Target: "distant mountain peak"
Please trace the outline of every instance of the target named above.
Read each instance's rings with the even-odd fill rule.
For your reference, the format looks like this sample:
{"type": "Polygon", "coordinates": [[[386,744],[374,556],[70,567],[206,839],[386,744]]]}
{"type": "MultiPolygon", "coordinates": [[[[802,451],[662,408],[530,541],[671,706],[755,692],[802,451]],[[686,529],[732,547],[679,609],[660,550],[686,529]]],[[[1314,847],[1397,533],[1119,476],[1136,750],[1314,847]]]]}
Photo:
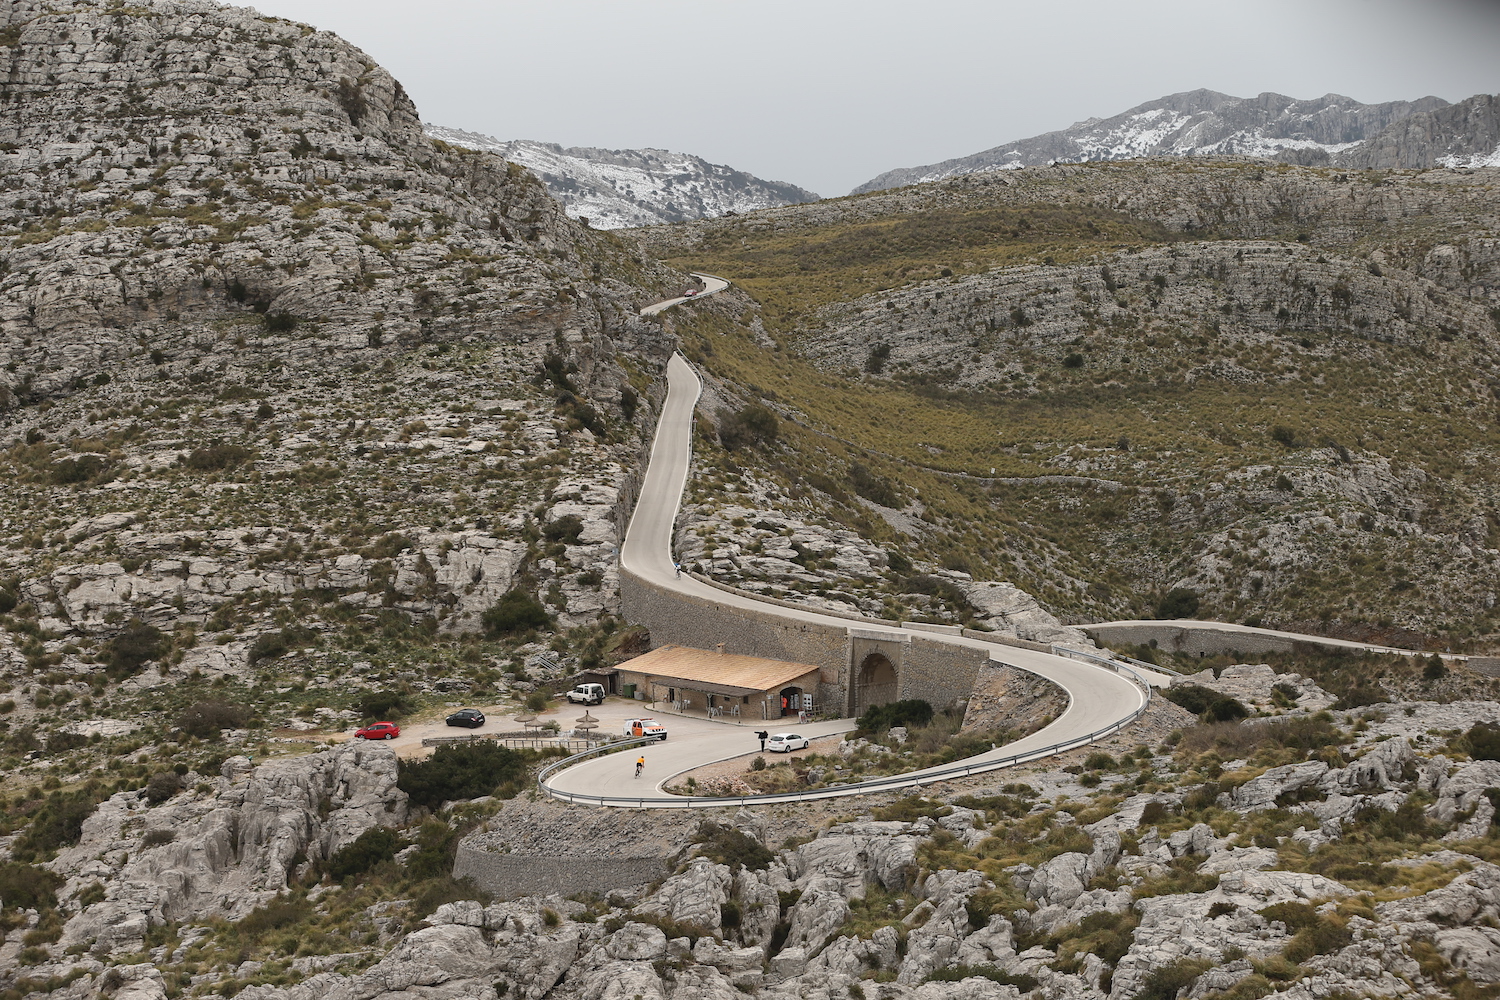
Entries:
{"type": "Polygon", "coordinates": [[[1351,150],[1398,123],[1415,115],[1434,115],[1449,105],[1438,97],[1425,97],[1416,101],[1364,104],[1333,92],[1307,101],[1268,91],[1246,99],[1202,88],[1170,95],[1138,105],[1110,118],[1089,118],[1065,129],[997,146],[982,152],[929,165],[889,171],[853,189],[856,194],[976,172],[1043,165],[1053,162],[1079,162],[1161,156],[1242,155],[1325,161],[1351,150]]]}
{"type": "Polygon", "coordinates": [[[425,129],[427,136],[459,146],[495,153],[534,172],[572,218],[586,218],[593,227],[604,229],[640,227],[818,200],[820,196],[794,185],[771,181],[685,153],[650,148],[614,150],[586,147],[564,147],[559,144],[530,140],[504,140],[465,130],[428,125],[425,129]]]}

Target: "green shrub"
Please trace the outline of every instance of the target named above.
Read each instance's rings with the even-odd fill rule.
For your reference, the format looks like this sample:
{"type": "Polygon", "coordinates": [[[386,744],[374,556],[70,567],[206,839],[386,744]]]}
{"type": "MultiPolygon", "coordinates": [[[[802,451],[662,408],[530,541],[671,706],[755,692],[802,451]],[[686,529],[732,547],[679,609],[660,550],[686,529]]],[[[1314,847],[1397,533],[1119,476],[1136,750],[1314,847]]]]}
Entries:
{"type": "Polygon", "coordinates": [[[50,859],[59,848],[78,844],[85,820],[94,812],[102,792],[85,788],[71,793],[54,791],[36,813],[27,829],[14,843],[11,853],[14,860],[25,862],[50,859]]]}
{"type": "Polygon", "coordinates": [[[537,629],[543,629],[552,625],[552,619],[543,606],[534,596],[520,589],[508,591],[493,607],[481,614],[481,621],[487,633],[493,637],[508,636],[537,629]]]}
{"type": "Polygon", "coordinates": [[[718,415],[718,434],[721,444],[729,451],[774,443],[779,433],[779,419],[775,413],[762,405],[751,404],[733,412],[721,410],[718,415]]]}
{"type": "Polygon", "coordinates": [[[373,692],[361,698],[356,706],[363,719],[374,721],[382,721],[402,718],[413,710],[408,698],[404,693],[394,691],[373,692]]]}
{"type": "Polygon", "coordinates": [[[543,537],[550,542],[568,544],[579,544],[581,533],[584,525],[581,516],[574,514],[569,514],[558,518],[546,525],[542,530],[543,537]]]}
{"type": "Polygon", "coordinates": [[[143,837],[142,848],[147,849],[165,845],[174,842],[177,834],[172,829],[159,828],[150,831],[143,837]]]}
{"type": "Polygon", "coordinates": [[[239,466],[250,460],[253,455],[252,449],[237,445],[215,444],[208,447],[195,449],[184,458],[184,465],[194,471],[206,472],[219,471],[239,466]]]}
{"type": "Polygon", "coordinates": [[[463,900],[477,900],[482,904],[488,905],[492,897],[486,892],[478,887],[471,878],[456,879],[446,874],[427,882],[413,895],[411,904],[413,916],[419,918],[427,917],[443,904],[463,900]]]}
{"type": "Polygon", "coordinates": [[[1162,693],[1167,699],[1194,714],[1199,715],[1206,710],[1213,701],[1219,697],[1218,693],[1196,684],[1184,684],[1168,687],[1162,693]]]}
{"type": "Polygon", "coordinates": [[[1135,994],[1136,1000],[1176,1000],[1179,992],[1194,983],[1212,964],[1202,960],[1181,959],[1154,970],[1147,978],[1140,991],[1135,994]]]}
{"type": "Polygon", "coordinates": [[[1500,726],[1490,723],[1478,723],[1469,729],[1465,735],[1465,741],[1469,749],[1470,756],[1475,760],[1500,760],[1500,726]]]}
{"type": "Polygon", "coordinates": [[[264,329],[269,333],[283,333],[292,331],[298,326],[299,320],[295,315],[283,311],[273,312],[268,312],[263,315],[264,329]]]}
{"type": "Polygon", "coordinates": [[[1084,766],[1086,770],[1113,770],[1117,765],[1115,759],[1107,753],[1097,751],[1089,754],[1085,759],[1084,766]]]}
{"type": "MultiPolygon", "coordinates": [[[[73,898],[82,909],[103,901],[107,898],[107,892],[103,884],[97,880],[85,887],[73,898]]],[[[0,890],[0,896],[4,896],[3,890],[0,890]]]]}
{"type": "Polygon", "coordinates": [[[923,982],[959,982],[965,979],[978,977],[991,980],[1002,985],[1014,986],[1023,996],[1036,989],[1039,981],[1028,974],[1009,974],[993,966],[984,965],[980,966],[960,965],[934,971],[923,982]]]}
{"type": "Polygon", "coordinates": [[[395,532],[391,532],[382,536],[360,552],[367,558],[377,560],[388,560],[400,555],[403,551],[417,548],[414,542],[408,535],[395,532]]]}
{"type": "Polygon", "coordinates": [[[415,839],[417,850],[406,858],[404,866],[409,877],[420,880],[427,880],[444,877],[452,870],[457,846],[462,836],[460,831],[437,819],[428,819],[419,829],[415,839]]]}
{"type": "Polygon", "coordinates": [[[1230,722],[1245,718],[1249,713],[1247,708],[1240,702],[1232,697],[1220,696],[1213,701],[1203,715],[1204,722],[1230,722]]]}
{"type": "Polygon", "coordinates": [[[285,654],[290,648],[290,643],[284,629],[260,634],[250,646],[247,654],[249,663],[253,665],[264,660],[275,659],[285,654]]]}
{"type": "Polygon", "coordinates": [[[867,733],[880,733],[897,726],[924,726],[930,723],[933,717],[933,708],[926,700],[910,699],[870,707],[857,721],[859,731],[867,733]]]}
{"type": "Polygon", "coordinates": [[[400,840],[394,830],[384,827],[376,826],[366,831],[353,841],[336,851],[328,860],[325,871],[334,882],[341,882],[348,877],[362,875],[378,865],[393,860],[400,840]]]}
{"type": "Polygon", "coordinates": [[[1157,604],[1156,619],[1180,619],[1191,618],[1199,612],[1200,598],[1196,592],[1188,588],[1172,588],[1157,604]]]}
{"type": "Polygon", "coordinates": [[[742,869],[757,870],[766,870],[775,858],[773,853],[757,840],[737,829],[705,820],[701,822],[695,835],[698,845],[696,853],[728,866],[736,873],[742,869]]]}
{"type": "Polygon", "coordinates": [[[82,455],[75,458],[67,458],[51,464],[49,476],[54,485],[74,485],[99,482],[104,480],[111,466],[106,458],[95,455],[82,455]]]}
{"type": "Polygon", "coordinates": [[[51,909],[57,905],[56,890],[62,886],[65,880],[47,869],[32,865],[12,862],[0,862],[0,900],[6,909],[22,910],[29,909],[51,909]]]}
{"type": "Polygon", "coordinates": [[[902,497],[895,487],[887,480],[877,475],[860,463],[854,463],[849,469],[849,479],[857,494],[885,507],[899,508],[902,504],[902,497]]]}
{"type": "Polygon", "coordinates": [[[489,742],[440,746],[432,757],[425,760],[399,759],[398,764],[398,787],[407,793],[413,805],[435,808],[443,802],[474,798],[494,794],[508,797],[520,789],[527,770],[525,757],[514,750],[489,742]]]}
{"type": "Polygon", "coordinates": [[[1447,675],[1448,670],[1442,658],[1435,653],[1429,657],[1423,670],[1423,679],[1429,681],[1439,680],[1447,675]]]}
{"type": "Polygon", "coordinates": [[[312,914],[311,904],[306,899],[295,899],[277,898],[254,910],[235,925],[235,933],[242,939],[256,940],[273,931],[281,930],[303,922],[312,914]]]}
{"type": "Polygon", "coordinates": [[[1335,915],[1325,915],[1297,930],[1283,952],[1288,961],[1299,965],[1316,955],[1332,954],[1352,943],[1354,937],[1343,919],[1335,915]]]}
{"type": "Polygon", "coordinates": [[[166,652],[166,643],[164,634],[155,627],[135,618],[107,644],[106,651],[108,672],[112,678],[118,679],[134,676],[147,662],[158,659],[166,652]]]}
{"type": "Polygon", "coordinates": [[[247,712],[243,707],[222,700],[199,701],[185,709],[177,719],[177,726],[185,732],[201,739],[214,740],[219,738],[222,730],[243,728],[247,721],[247,712]]]}
{"type": "Polygon", "coordinates": [[[164,802],[178,793],[181,787],[181,777],[173,771],[156,772],[148,782],[144,795],[149,802],[156,803],[164,802]]]}
{"type": "Polygon", "coordinates": [[[1301,929],[1314,925],[1319,922],[1320,918],[1315,908],[1309,904],[1293,902],[1283,902],[1260,909],[1257,913],[1267,921],[1278,921],[1284,924],[1289,932],[1294,934],[1301,929]]]}

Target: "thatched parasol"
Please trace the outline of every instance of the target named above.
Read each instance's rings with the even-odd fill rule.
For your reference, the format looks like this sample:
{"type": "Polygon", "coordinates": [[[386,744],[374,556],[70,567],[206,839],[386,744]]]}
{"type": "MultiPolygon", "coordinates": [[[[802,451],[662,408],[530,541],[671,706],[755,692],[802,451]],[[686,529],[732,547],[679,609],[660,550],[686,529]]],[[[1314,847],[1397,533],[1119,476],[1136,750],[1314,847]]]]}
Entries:
{"type": "Polygon", "coordinates": [[[585,715],[574,720],[581,723],[596,723],[600,720],[595,719],[586,709],[585,715]]]}
{"type": "Polygon", "coordinates": [[[525,727],[529,728],[539,724],[536,715],[529,712],[515,716],[514,720],[521,723],[525,727]]]}

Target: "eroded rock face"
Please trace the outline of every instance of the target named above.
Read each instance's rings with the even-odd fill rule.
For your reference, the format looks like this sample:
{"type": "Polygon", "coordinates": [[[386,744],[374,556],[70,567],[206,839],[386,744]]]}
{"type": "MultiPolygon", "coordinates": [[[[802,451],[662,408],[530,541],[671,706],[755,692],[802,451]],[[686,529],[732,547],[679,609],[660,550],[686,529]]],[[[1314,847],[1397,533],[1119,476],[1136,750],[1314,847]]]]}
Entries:
{"type": "MultiPolygon", "coordinates": [[[[155,656],[130,687],[246,674],[258,639],[283,627],[275,614],[298,593],[316,593],[329,617],[397,615],[452,631],[477,631],[480,614],[516,585],[527,519],[578,525],[562,539],[562,555],[530,566],[564,628],[617,611],[615,510],[633,453],[635,392],[616,359],[626,352],[648,377],[671,349],[663,330],[635,313],[676,275],[567,218],[537,180],[497,158],[429,141],[403,87],[366,54],[330,33],[213,2],[158,0],[122,14],[108,6],[27,0],[0,10],[13,72],[1,129],[0,437],[33,448],[31,474],[0,477],[6,510],[45,510],[56,523],[53,559],[0,557],[0,570],[62,647],[110,640],[135,618],[168,634],[193,624],[198,643],[155,656]],[[351,510],[383,527],[362,538],[334,523],[351,510]],[[254,593],[265,606],[239,621],[215,620],[254,593]],[[532,382],[549,355],[565,387],[532,382]],[[580,419],[558,421],[557,396],[565,390],[580,419]],[[179,427],[179,406],[203,413],[179,427]]],[[[105,679],[103,662],[69,651],[56,666],[80,694],[105,679]]],[[[29,531],[31,520],[3,517],[0,531],[29,531]]],[[[15,660],[9,639],[0,642],[0,666],[15,660]]]]}
{"type": "Polygon", "coordinates": [[[374,826],[399,826],[407,820],[407,795],[396,788],[396,756],[387,748],[360,742],[322,753],[266,763],[252,769],[244,758],[230,759],[215,791],[207,794],[184,792],[153,808],[139,792],[119,792],[106,801],[85,821],[79,845],[62,852],[50,866],[77,888],[98,881],[107,887],[107,898],[84,909],[64,926],[64,947],[80,945],[102,955],[137,948],[150,925],[218,916],[235,920],[284,889],[300,865],[324,859],[374,826]],[[145,848],[143,843],[153,831],[171,833],[167,843],[145,848]]]}

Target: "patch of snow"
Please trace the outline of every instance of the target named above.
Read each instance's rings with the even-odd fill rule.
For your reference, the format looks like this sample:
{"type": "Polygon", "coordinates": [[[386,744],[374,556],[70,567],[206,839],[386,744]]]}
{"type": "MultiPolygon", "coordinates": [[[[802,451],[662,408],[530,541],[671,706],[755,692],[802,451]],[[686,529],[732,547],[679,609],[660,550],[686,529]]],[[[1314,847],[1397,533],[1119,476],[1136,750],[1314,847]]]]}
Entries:
{"type": "Polygon", "coordinates": [[[760,208],[816,200],[816,195],[792,185],[766,181],[724,165],[713,164],[693,155],[657,149],[614,150],[574,147],[528,140],[504,141],[478,133],[430,125],[425,130],[429,137],[467,148],[495,153],[531,171],[561,203],[569,217],[588,219],[591,226],[602,229],[626,228],[752,211],[760,208]]]}

